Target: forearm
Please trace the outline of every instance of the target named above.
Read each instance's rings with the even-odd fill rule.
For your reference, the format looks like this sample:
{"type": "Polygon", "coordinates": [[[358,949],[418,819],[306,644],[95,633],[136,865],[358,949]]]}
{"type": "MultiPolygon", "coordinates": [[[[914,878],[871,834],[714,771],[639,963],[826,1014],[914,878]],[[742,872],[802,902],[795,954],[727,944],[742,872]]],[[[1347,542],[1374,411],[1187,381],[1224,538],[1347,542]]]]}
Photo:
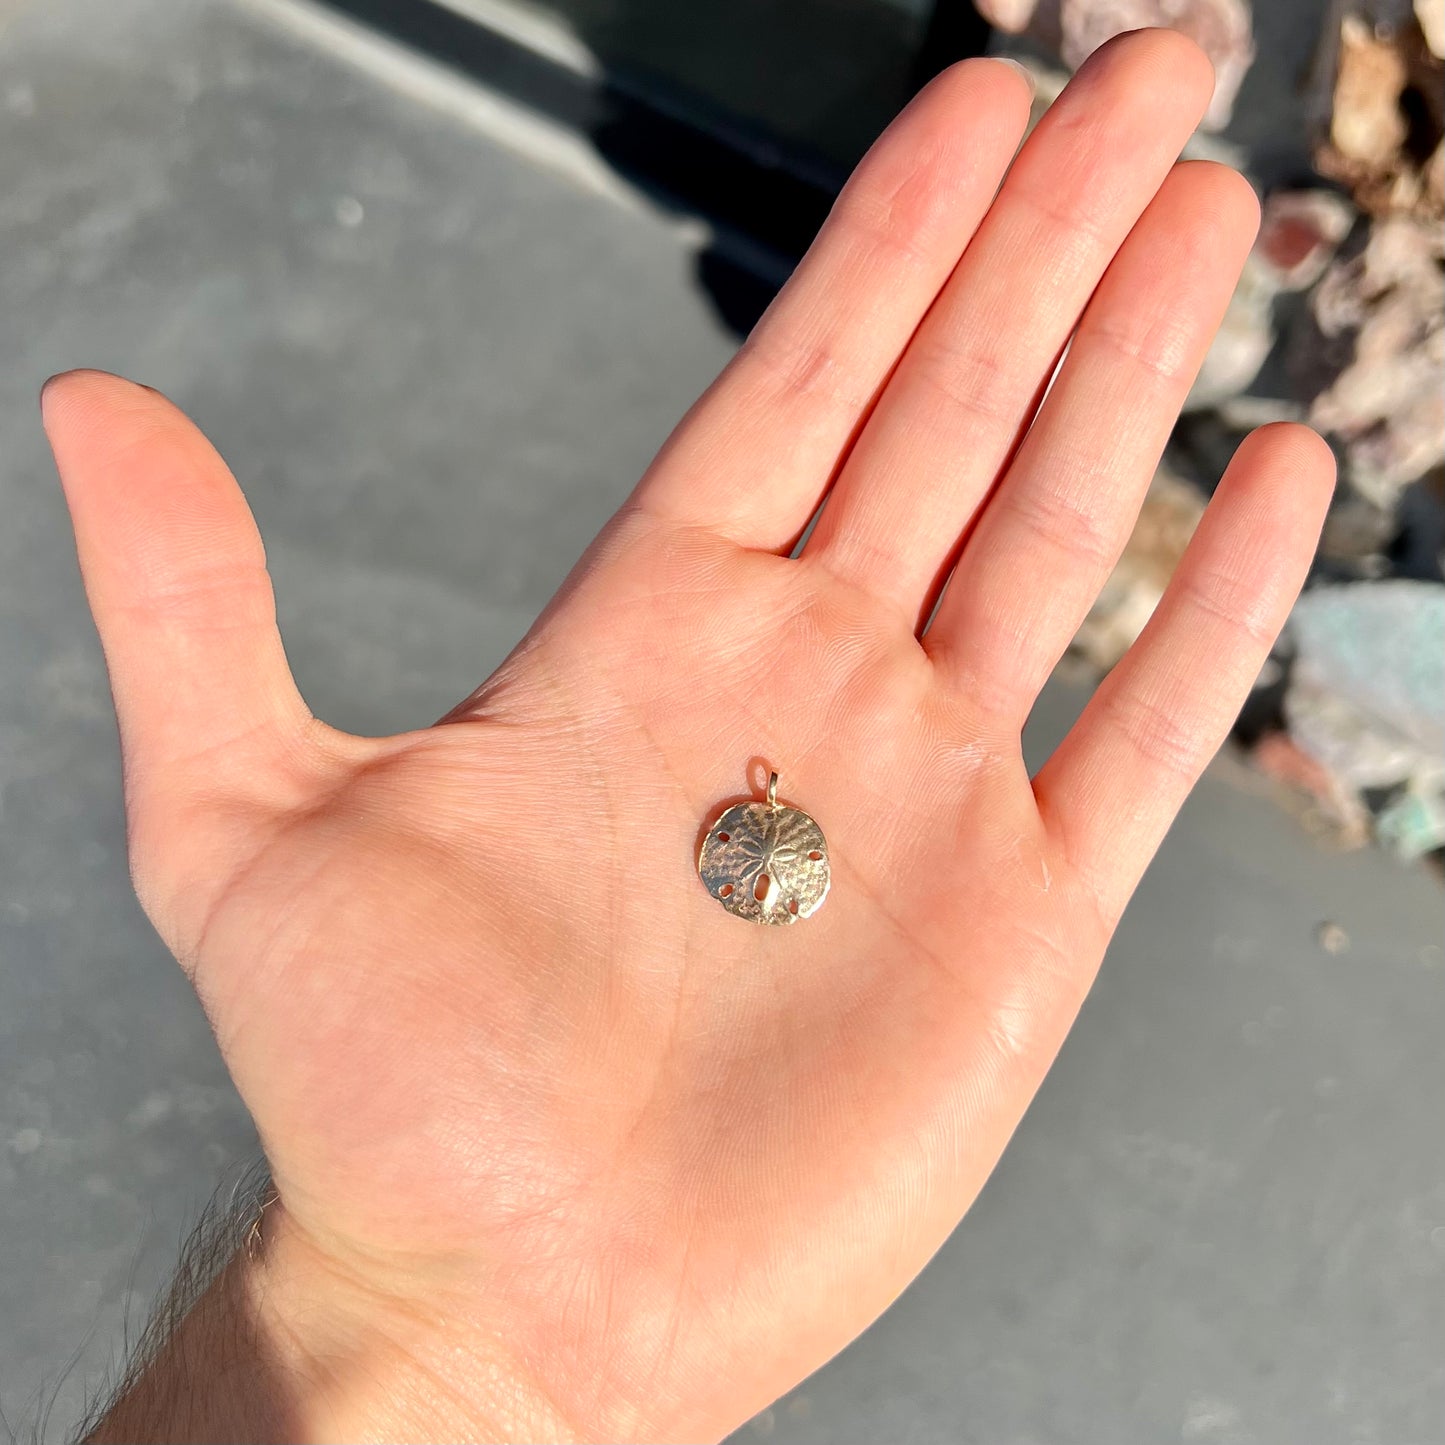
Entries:
{"type": "Polygon", "coordinates": [[[131,1368],[123,1386],[85,1439],[98,1445],[136,1441],[287,1440],[301,1438],[298,1416],[300,1383],[258,1308],[255,1265],[242,1254],[234,1255],[181,1319],[154,1320],[147,1331],[151,1343],[131,1368]]]}
{"type": "Polygon", "coordinates": [[[83,1427],[86,1445],[114,1445],[118,1442],[288,1441],[385,1439],[560,1440],[576,1435],[497,1352],[481,1348],[461,1329],[443,1370],[415,1346],[433,1331],[408,1331],[406,1320],[320,1262],[277,1208],[260,1215],[207,1221],[188,1245],[174,1284],[148,1326],[119,1390],[83,1427]]]}

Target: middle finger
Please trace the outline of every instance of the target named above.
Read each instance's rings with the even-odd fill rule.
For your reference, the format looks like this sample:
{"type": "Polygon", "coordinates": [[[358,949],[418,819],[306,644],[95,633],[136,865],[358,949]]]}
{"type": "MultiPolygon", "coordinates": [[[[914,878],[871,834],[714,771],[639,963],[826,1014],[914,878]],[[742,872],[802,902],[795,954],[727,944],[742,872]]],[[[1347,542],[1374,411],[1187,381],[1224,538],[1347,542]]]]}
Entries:
{"type": "Polygon", "coordinates": [[[845,464],[802,557],[899,609],[917,630],[926,618],[964,532],[1033,414],[1055,362],[1109,261],[1169,171],[1212,96],[1213,74],[1207,58],[1193,43],[1174,32],[1155,30],[1127,34],[1098,51],[1077,74],[1023,148],[985,221],[911,343],[845,464]]]}

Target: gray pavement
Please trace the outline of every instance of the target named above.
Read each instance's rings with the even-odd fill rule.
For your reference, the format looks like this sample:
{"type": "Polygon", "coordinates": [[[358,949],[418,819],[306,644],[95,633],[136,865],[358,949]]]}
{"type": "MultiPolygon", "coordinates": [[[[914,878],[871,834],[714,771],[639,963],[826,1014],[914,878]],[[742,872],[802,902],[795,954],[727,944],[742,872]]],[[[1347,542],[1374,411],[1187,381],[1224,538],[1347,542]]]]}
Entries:
{"type": "MultiPolygon", "coordinates": [[[[0,692],[0,1408],[18,1429],[50,1398],[56,1440],[167,1270],[198,1204],[250,1153],[253,1136],[187,988],[140,916],[126,882],[116,753],[105,682],[34,406],[44,376],[80,363],[121,370],[166,389],[201,420],[240,474],[268,540],[286,638],[306,696],[334,724],[373,733],[440,715],[500,659],[733,343],[692,279],[696,237],[590,172],[583,153],[481,97],[457,93],[377,51],[279,22],[279,6],[235,0],[0,0],[0,692]]],[[[1226,761],[1206,779],[1140,890],[1076,1032],[981,1201],[916,1285],[852,1348],[742,1433],[795,1441],[1226,1442],[1239,1445],[1438,1445],[1445,1436],[1445,1185],[1442,905],[1438,884],[1376,855],[1323,856],[1226,761]],[[1350,949],[1330,955],[1314,939],[1325,918],[1347,930],[1350,949]]],[[[1043,753],[1079,704],[1078,688],[1058,681],[1040,709],[1031,746],[1043,753]]]]}

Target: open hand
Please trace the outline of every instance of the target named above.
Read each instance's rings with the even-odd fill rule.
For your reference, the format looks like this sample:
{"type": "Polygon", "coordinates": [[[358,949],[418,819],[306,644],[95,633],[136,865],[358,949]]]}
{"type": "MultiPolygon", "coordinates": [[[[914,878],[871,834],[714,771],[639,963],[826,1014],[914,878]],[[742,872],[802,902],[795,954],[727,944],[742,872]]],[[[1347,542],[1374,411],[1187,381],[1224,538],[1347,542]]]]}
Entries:
{"type": "Polygon", "coordinates": [[[261,1135],[279,1194],[247,1300],[290,1388],[297,1435],[680,1440],[720,1436],[812,1371],[886,1308],[975,1198],[1058,1049],[1132,890],[1193,782],[1225,734],[1301,584],[1331,487],[1331,456],[1308,430],[1270,427],[1244,444],[1154,620],[1047,765],[1031,780],[1018,741],[1032,702],[1109,573],[1252,240],[1258,209],[1245,181],[1216,165],[1174,163],[1212,92],[1208,62],[1180,36],[1145,31],[1114,42],[1086,65],[1010,166],[1029,110],[1025,81],[997,61],[961,63],[926,89],[866,157],[797,274],[512,656],[441,724],[384,740],[344,736],[313,719],[289,679],[259,540],[236,482],[197,431],[158,394],[98,373],[69,373],[48,387],[44,404],[121,718],[134,876],[149,914],[195,984],[261,1135]],[[828,835],[833,890],[817,914],[790,927],[757,928],[720,908],[694,871],[700,833],[726,802],[760,794],[766,765],[828,835]]]}

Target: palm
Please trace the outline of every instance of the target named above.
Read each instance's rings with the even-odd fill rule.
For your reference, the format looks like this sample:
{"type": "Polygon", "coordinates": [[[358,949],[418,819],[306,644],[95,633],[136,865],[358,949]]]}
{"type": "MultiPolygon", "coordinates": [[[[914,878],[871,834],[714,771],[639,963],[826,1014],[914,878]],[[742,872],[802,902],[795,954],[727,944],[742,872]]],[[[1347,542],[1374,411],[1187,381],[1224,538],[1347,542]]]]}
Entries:
{"type": "MultiPolygon", "coordinates": [[[[693,1434],[731,1423],[786,1388],[857,1332],[923,1264],[982,1184],[1065,1033],[1130,889],[1287,610],[1327,488],[1327,466],[1302,434],[1273,432],[1240,457],[1170,601],[1041,777],[1028,778],[1017,739],[1029,702],[1107,570],[1250,237],[1237,183],[1210,169],[1176,171],[1114,257],[1208,93],[1183,45],[1148,36],[1117,48],[1091,106],[1101,135],[1163,49],[1176,70],[1154,102],[1158,135],[1129,137],[1137,177],[1080,217],[1082,242],[1053,222],[1056,264],[1076,258],[1074,286],[1045,287],[1043,334],[1016,336],[1017,397],[974,355],[997,339],[969,329],[968,311],[1031,282],[986,244],[1009,224],[1009,185],[950,281],[960,240],[935,216],[911,238],[856,225],[870,192],[981,89],[993,120],[970,135],[981,215],[1019,115],[1015,81],[989,65],[964,67],[923,98],[878,149],[790,289],[513,657],[442,726],[384,741],[345,738],[308,721],[289,691],[235,489],[174,412],[106,378],[72,380],[50,416],[125,725],[137,878],[158,925],[191,971],[264,1140],[289,1221],[328,1256],[387,1281],[426,1279],[428,1299],[482,1335],[501,1332],[565,1421],[606,1434],[693,1434]],[[724,803],[758,792],[765,765],[828,833],[834,888],[820,912],[788,929],[755,928],[720,909],[695,876],[698,837],[724,803]],[[101,534],[114,535],[102,479],[120,464],[173,483],[154,447],[211,478],[199,498],[239,539],[225,585],[178,576],[109,620],[101,534]],[[1112,263],[1027,443],[1012,456],[1017,430],[1097,278],[1081,259],[1092,244],[1112,263]],[[190,641],[165,610],[196,596],[236,607],[248,623],[190,641]],[[1134,356],[1140,420],[1102,414],[1090,386],[1134,356]],[[1183,276],[1158,264],[1183,213],[1211,262],[1183,276]],[[113,434],[143,418],[147,444],[102,452],[75,414],[98,407],[113,434]],[[203,654],[214,675],[160,713],[148,699],[203,654]],[[1109,493],[1065,495],[1060,480],[1107,460],[1109,493]],[[1270,474],[1293,477],[1302,514],[1260,504],[1270,474]],[[969,457],[952,492],[927,490],[944,457],[969,457]],[[825,492],[829,507],[799,558],[792,544],[825,492]],[[986,405],[939,375],[940,360],[985,388],[986,405]],[[893,311],[867,295],[902,265],[893,311]],[[958,566],[932,627],[919,635],[954,560],[958,566]],[[1168,312],[1170,366],[1150,337],[1168,312]],[[836,293],[852,277],[856,329],[836,293]],[[182,649],[162,674],[156,637],[182,649]],[[912,342],[918,312],[948,283],[912,342]]],[[[1074,126],[1041,127],[1008,184],[1064,163],[1074,126]]]]}
{"type": "MultiPolygon", "coordinates": [[[[619,1320],[707,1300],[706,1321],[679,1320],[652,1392],[683,1404],[713,1372],[729,1381],[773,1339],[795,1339],[817,1300],[789,1286],[758,1309],[765,1280],[822,1270],[832,1291],[877,1310],[896,1292],[899,1261],[916,1269],[953,1221],[955,1187],[923,1186],[970,1128],[984,1155],[948,1165],[976,1189],[1017,1112],[969,1118],[971,1093],[994,1094],[1001,1071],[1036,1079],[1088,974],[1053,990],[1053,957],[1096,953],[1103,939],[1089,913],[1072,909],[1017,752],[938,688],[911,631],[787,563],[700,541],[679,566],[669,530],[639,519],[616,558],[597,567],[452,725],[362,748],[313,823],[256,839],[260,853],[211,907],[197,972],[246,980],[212,1007],[293,1216],[368,1250],[464,1250],[482,1267],[503,1242],[533,1264],[508,1283],[514,1306],[542,1336],[581,1330],[600,1378],[627,1373],[610,1352],[637,1344],[619,1320]],[[747,785],[745,736],[785,770],[785,786],[828,827],[835,892],[817,916],[787,931],[751,927],[726,915],[700,886],[693,868],[699,826],[747,785]],[[745,598],[715,692],[685,659],[734,602],[745,598]],[[863,1218],[894,1241],[886,1265],[869,1249],[817,1252],[820,1209],[850,1238],[863,1218]],[[683,593],[687,568],[711,577],[657,624],[654,597],[683,593]],[[726,1342],[739,1358],[719,1359],[717,1329],[746,1297],[726,1342]],[[279,916],[286,927],[257,943],[255,920],[279,916]],[[620,1234],[647,1241],[640,1271],[620,1234]],[[565,693],[549,685],[553,669],[576,679],[565,693]],[[742,1260],[740,1240],[766,1244],[742,1260]],[[592,658],[584,675],[564,659],[592,658]]],[[[772,1351],[761,1392],[779,1388],[799,1367],[772,1351]]]]}

